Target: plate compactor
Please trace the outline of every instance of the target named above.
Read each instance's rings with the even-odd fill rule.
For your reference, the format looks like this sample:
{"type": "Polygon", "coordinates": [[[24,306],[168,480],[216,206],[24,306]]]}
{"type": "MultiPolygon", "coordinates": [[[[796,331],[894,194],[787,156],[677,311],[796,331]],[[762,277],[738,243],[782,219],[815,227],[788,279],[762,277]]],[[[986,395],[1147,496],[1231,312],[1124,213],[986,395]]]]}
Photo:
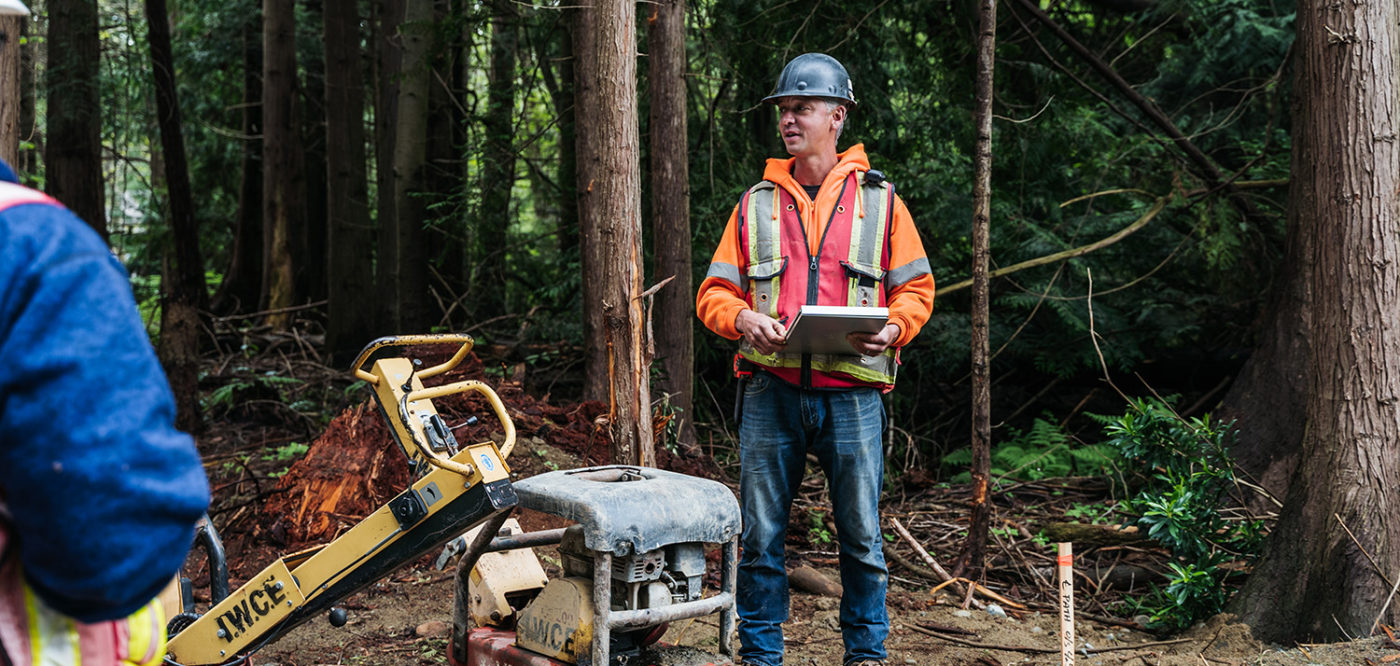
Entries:
{"type": "Polygon", "coordinates": [[[456,666],[654,663],[660,657],[667,663],[716,664],[715,658],[689,654],[687,662],[665,650],[647,649],[673,621],[719,613],[719,644],[722,653],[733,658],[734,584],[740,522],[737,501],[724,484],[657,469],[625,466],[609,466],[542,474],[514,483],[520,506],[575,522],[565,529],[522,535],[510,527],[489,542],[481,535],[494,533],[501,518],[491,520],[476,534],[458,567],[458,582],[468,581],[468,588],[457,590],[449,663],[456,666]],[[545,582],[534,555],[519,557],[523,545],[557,542],[564,576],[545,582]],[[706,565],[705,546],[721,543],[720,592],[707,598],[702,594],[706,565]],[[462,568],[473,561],[473,548],[503,552],[484,554],[469,577],[462,568]],[[469,618],[478,628],[467,630],[469,618]]]}
{"type": "Polygon", "coordinates": [[[187,578],[167,605],[170,638],[166,665],[241,665],[258,649],[323,612],[334,626],[344,626],[348,613],[334,604],[447,543],[459,550],[449,662],[454,666],[473,665],[685,666],[729,663],[703,652],[651,647],[670,621],[720,613],[720,651],[733,660],[734,586],[740,520],[736,499],[724,484],[649,468],[617,466],[553,472],[512,483],[506,460],[515,443],[515,426],[492,388],[472,379],[425,388],[422,381],[458,366],[473,345],[471,336],[452,334],[380,338],[364,348],[353,366],[354,375],[367,383],[414,475],[410,487],[328,543],[280,558],[231,593],[222,545],[209,521],[202,521],[195,540],[209,561],[211,607],[198,613],[187,578]],[[488,402],[505,435],[502,441],[460,445],[433,405],[433,399],[466,392],[480,393],[488,402]],[[509,516],[518,505],[571,521],[570,527],[524,534],[509,516]],[[426,369],[404,356],[409,346],[445,343],[460,345],[449,361],[426,369]],[[549,581],[530,547],[558,543],[564,576],[549,581]],[[705,597],[706,546],[720,544],[720,590],[705,597]]]}

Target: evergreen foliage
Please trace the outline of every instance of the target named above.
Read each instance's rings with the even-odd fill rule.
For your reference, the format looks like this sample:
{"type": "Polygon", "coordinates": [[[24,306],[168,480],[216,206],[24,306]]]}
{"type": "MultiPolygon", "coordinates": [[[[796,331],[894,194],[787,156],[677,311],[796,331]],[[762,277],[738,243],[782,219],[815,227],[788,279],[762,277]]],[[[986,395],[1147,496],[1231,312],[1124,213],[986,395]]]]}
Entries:
{"type": "MultiPolygon", "coordinates": [[[[1202,390],[1238,362],[1284,244],[1281,187],[1218,188],[1158,126],[1015,1],[1000,13],[993,151],[992,269],[1103,240],[1138,219],[1162,196],[1167,207],[1140,231],[1092,253],[992,280],[992,377],[1009,378],[995,388],[994,423],[1011,412],[1073,414],[1082,392],[1054,391],[1037,398],[1040,386],[1087,387],[1098,369],[1087,306],[1092,284],[1094,323],[1106,362],[1115,372],[1166,373],[1185,390],[1202,390]]],[[[912,210],[941,287],[965,279],[970,263],[972,104],[975,16],[969,3],[929,0],[878,4],[727,0],[688,2],[688,114],[695,284],[702,280],[725,220],[743,191],[761,176],[764,158],[783,155],[773,110],[761,103],[785,61],[804,51],[827,51],[847,65],[860,105],[851,116],[841,147],[860,141],[912,210]]],[[[570,12],[561,4],[520,6],[513,133],[517,164],[511,183],[483,183],[487,73],[491,64],[490,11],[481,3],[440,3],[439,43],[457,46],[435,61],[435,84],[451,93],[442,103],[453,111],[438,142],[450,151],[432,164],[440,176],[423,224],[433,232],[431,282],[443,327],[516,343],[583,344],[577,229],[563,202],[571,187],[557,158],[563,150],[558,102],[567,87],[563,42],[570,12]],[[474,295],[500,291],[507,318],[483,322],[474,295]],[[483,188],[510,188],[508,210],[483,210],[483,188]],[[484,246],[482,230],[505,226],[504,246],[484,246]],[[502,267],[505,285],[483,280],[487,265],[502,267]]],[[[1161,0],[1145,11],[1121,14],[1083,0],[1036,4],[1151,102],[1233,183],[1286,178],[1289,139],[1287,58],[1292,44],[1292,0],[1161,0]]],[[[204,255],[215,284],[230,263],[239,191],[241,136],[243,37],[260,15],[258,0],[172,1],[176,69],[204,255]]],[[[164,222],[152,160],[154,128],[143,16],[131,7],[103,0],[103,99],[113,241],[147,303],[156,301],[164,222]]],[[[967,424],[968,295],[955,291],[940,295],[933,318],[902,357],[900,388],[889,399],[894,425],[911,436],[891,449],[905,460],[939,460],[962,445],[967,424]]],[[[696,323],[697,421],[718,424],[732,397],[731,346],[696,323]]],[[[298,3],[298,61],[308,155],[325,139],[316,111],[323,82],[318,3],[298,3]]],[[[1019,417],[998,437],[1040,451],[1049,421],[1019,417]]],[[[366,73],[376,74],[378,3],[362,3],[366,73]]],[[[366,121],[373,128],[377,90],[370,88],[366,121]]],[[[379,198],[372,164],[370,198],[379,198]]]]}

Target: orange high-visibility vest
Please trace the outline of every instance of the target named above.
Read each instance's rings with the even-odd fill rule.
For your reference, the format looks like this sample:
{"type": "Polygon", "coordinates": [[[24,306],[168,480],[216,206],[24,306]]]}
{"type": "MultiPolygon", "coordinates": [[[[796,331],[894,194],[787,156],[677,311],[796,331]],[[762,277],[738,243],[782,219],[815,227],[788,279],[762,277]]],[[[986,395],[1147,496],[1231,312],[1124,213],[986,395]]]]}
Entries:
{"type": "MultiPolygon", "coordinates": [[[[889,260],[889,234],[892,222],[894,190],[887,181],[866,178],[866,172],[855,171],[846,177],[837,203],[825,227],[816,255],[812,255],[806,234],[791,194],[771,181],[763,181],[748,190],[741,201],[740,216],[747,257],[747,296],[752,309],[774,318],[789,322],[804,304],[873,307],[886,307],[885,278],[889,260]]],[[[823,375],[843,375],[859,382],[885,389],[893,387],[898,362],[896,349],[888,349],[875,357],[852,354],[760,354],[746,343],[741,343],[739,356],[793,383],[821,389],[823,375]]]]}

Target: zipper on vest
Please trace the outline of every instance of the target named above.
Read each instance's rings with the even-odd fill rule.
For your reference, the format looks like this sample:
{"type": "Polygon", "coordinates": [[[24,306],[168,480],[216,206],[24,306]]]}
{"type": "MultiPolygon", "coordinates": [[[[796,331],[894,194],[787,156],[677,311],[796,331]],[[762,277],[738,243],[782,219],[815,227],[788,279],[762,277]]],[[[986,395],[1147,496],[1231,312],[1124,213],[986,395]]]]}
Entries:
{"type": "MultiPolygon", "coordinates": [[[[813,256],[810,251],[810,244],[806,236],[806,224],[802,225],[804,236],[804,248],[808,248],[808,269],[807,292],[805,302],[813,305],[817,304],[819,293],[820,259],[825,248],[824,244],[837,210],[844,198],[844,194],[851,178],[849,174],[843,181],[837,202],[832,209],[822,233],[817,250],[817,254],[813,256]]],[[[811,354],[803,354],[801,360],[800,384],[803,389],[812,389],[812,384],[811,354]]],[[[813,201],[814,210],[816,205],[813,201]]]]}

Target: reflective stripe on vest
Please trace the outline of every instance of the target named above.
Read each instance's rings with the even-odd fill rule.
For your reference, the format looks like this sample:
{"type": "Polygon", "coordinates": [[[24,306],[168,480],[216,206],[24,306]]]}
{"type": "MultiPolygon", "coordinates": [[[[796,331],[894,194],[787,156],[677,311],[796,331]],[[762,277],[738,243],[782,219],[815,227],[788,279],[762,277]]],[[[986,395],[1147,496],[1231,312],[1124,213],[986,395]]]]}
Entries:
{"type": "Polygon", "coordinates": [[[21,185],[0,180],[0,210],[19,205],[33,203],[42,203],[51,205],[62,206],[56,200],[41,192],[21,185]]]}
{"type": "Polygon", "coordinates": [[[50,609],[38,599],[28,585],[24,585],[24,597],[29,630],[29,640],[33,666],[80,666],[82,662],[82,650],[76,626],[73,620],[50,609]]]}
{"type": "MultiPolygon", "coordinates": [[[[157,598],[123,620],[81,624],[49,607],[24,580],[10,527],[13,523],[4,502],[0,502],[0,662],[20,666],[156,666],[164,661],[167,639],[164,610],[157,598]]],[[[8,203],[0,193],[0,211],[8,203]]]]}
{"type": "MultiPolygon", "coordinates": [[[[792,318],[803,304],[842,305],[865,307],[885,307],[886,245],[893,207],[893,190],[886,181],[875,185],[864,184],[864,172],[854,172],[847,177],[834,211],[823,230],[816,257],[811,255],[804,224],[798,217],[792,195],[768,180],[751,187],[743,201],[742,219],[747,233],[748,285],[752,309],[774,318],[792,318]],[[807,270],[807,274],[783,277],[795,257],[808,262],[795,270],[807,270]],[[845,245],[844,258],[836,261],[824,256],[829,248],[840,248],[845,245]],[[805,284],[805,293],[791,293],[805,284]],[[860,187],[848,187],[855,178],[860,187]]],[[[884,386],[894,385],[897,363],[895,349],[888,349],[876,356],[846,355],[807,355],[812,371],[844,374],[862,382],[884,386]]],[[[740,356],[766,367],[802,368],[804,355],[783,353],[765,355],[757,353],[749,344],[741,343],[740,356]]]]}

